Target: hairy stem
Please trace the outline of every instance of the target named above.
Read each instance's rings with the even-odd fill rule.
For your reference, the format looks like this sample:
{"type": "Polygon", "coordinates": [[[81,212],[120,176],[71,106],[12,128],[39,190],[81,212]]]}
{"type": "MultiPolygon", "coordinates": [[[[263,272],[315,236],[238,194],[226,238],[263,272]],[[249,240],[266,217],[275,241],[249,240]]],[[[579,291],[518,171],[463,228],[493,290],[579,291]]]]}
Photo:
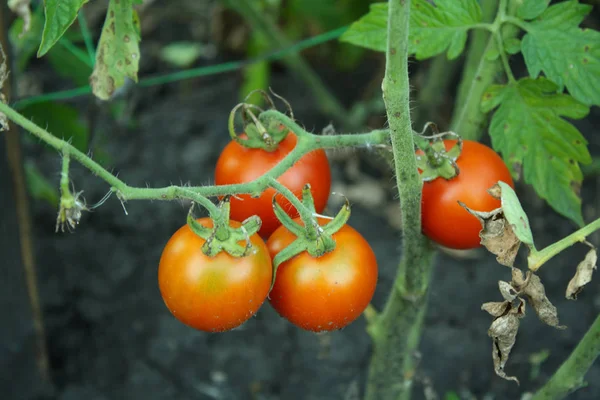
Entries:
{"type": "Polygon", "coordinates": [[[565,398],[566,396],[585,385],[583,378],[600,353],[600,315],[598,315],[595,321],[566,361],[561,366],[547,383],[539,390],[534,395],[531,400],[557,400],[565,398]]]}
{"type": "Polygon", "coordinates": [[[289,126],[292,131],[298,135],[298,141],[296,147],[283,160],[264,175],[249,183],[214,186],[188,187],[171,186],[160,188],[138,188],[129,186],[86,155],[67,142],[54,136],[5,104],[0,102],[0,113],[4,113],[10,120],[27,130],[44,142],[60,152],[67,151],[71,159],[75,159],[111,186],[112,191],[116,193],[121,201],[134,200],[166,200],[187,199],[195,201],[211,210],[211,206],[205,196],[220,196],[246,193],[251,194],[259,194],[270,185],[271,180],[279,177],[308,152],[321,148],[362,147],[386,144],[389,138],[389,130],[376,130],[368,133],[325,136],[315,135],[305,131],[288,117],[276,111],[267,111],[261,114],[261,118],[270,118],[289,126]]]}
{"type": "Polygon", "coordinates": [[[433,253],[421,231],[421,191],[422,183],[417,170],[409,106],[408,51],[408,34],[410,7],[410,0],[390,0],[389,5],[388,32],[388,42],[386,56],[386,70],[382,88],[390,127],[397,183],[402,211],[403,241],[403,252],[394,286],[383,311],[368,328],[373,340],[374,349],[369,372],[366,394],[366,400],[392,400],[409,398],[415,366],[414,361],[414,354],[418,346],[427,303],[427,293],[433,261],[433,253]]]}
{"type": "MultiPolygon", "coordinates": [[[[345,123],[351,120],[346,110],[334,95],[328,90],[326,85],[298,53],[292,53],[283,58],[286,65],[297,75],[302,79],[312,92],[321,109],[325,114],[330,116],[340,123],[345,123]]],[[[284,48],[290,46],[290,43],[284,35],[261,10],[258,3],[254,0],[241,0],[235,2],[235,9],[243,15],[254,30],[261,33],[267,40],[271,48],[284,48]]]]}
{"type": "Polygon", "coordinates": [[[536,271],[544,264],[552,258],[567,248],[573,245],[573,244],[585,241],[587,236],[588,236],[600,229],[600,218],[599,218],[573,233],[539,251],[532,252],[528,257],[528,266],[531,271],[536,271]]]}

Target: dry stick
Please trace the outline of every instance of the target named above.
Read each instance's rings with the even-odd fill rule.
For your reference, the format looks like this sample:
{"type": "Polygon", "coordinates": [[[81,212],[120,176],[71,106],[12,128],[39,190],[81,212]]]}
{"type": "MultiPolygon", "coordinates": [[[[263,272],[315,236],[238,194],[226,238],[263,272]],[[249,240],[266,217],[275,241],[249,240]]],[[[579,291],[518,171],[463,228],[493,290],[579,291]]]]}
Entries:
{"type": "MultiPolygon", "coordinates": [[[[28,196],[26,188],[21,147],[18,130],[10,129],[0,134],[5,137],[8,162],[12,177],[19,230],[19,239],[21,247],[21,255],[29,298],[33,316],[33,321],[36,338],[36,362],[42,379],[47,383],[51,383],[51,378],[42,309],[37,284],[36,264],[34,256],[35,252],[32,239],[32,228],[28,196]]],[[[6,54],[6,63],[10,66],[10,49],[7,38],[7,31],[4,26],[6,5],[0,5],[0,43],[6,54]]],[[[6,99],[10,99],[11,93],[10,77],[4,81],[3,93],[6,99]]]]}
{"type": "Polygon", "coordinates": [[[384,309],[369,325],[368,330],[373,340],[374,349],[370,367],[366,391],[366,400],[394,400],[410,398],[413,377],[415,372],[415,355],[419,343],[423,321],[427,305],[427,294],[433,263],[434,252],[421,232],[421,191],[422,183],[417,170],[409,105],[408,56],[408,34],[410,7],[410,0],[391,0],[389,4],[388,39],[386,58],[386,71],[382,87],[391,134],[396,176],[401,206],[403,233],[403,250],[402,257],[392,291],[384,309]]]}

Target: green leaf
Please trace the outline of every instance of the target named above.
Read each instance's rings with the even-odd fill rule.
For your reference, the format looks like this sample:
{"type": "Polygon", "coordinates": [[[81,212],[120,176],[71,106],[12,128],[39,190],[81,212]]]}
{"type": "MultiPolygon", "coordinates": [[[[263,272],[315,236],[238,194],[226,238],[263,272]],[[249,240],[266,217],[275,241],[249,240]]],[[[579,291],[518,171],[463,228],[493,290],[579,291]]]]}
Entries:
{"type": "Polygon", "coordinates": [[[507,53],[512,55],[515,54],[519,53],[521,50],[521,43],[520,39],[513,37],[511,37],[504,41],[504,49],[507,53]]]}
{"type": "Polygon", "coordinates": [[[107,100],[113,95],[115,91],[123,86],[125,82],[125,78],[129,78],[137,82],[137,77],[140,56],[139,43],[141,39],[139,31],[139,21],[137,15],[132,8],[132,0],[110,0],[108,9],[97,51],[96,60],[94,71],[90,78],[90,82],[94,95],[103,100],[107,100]]]}
{"type": "Polygon", "coordinates": [[[501,200],[502,210],[507,221],[511,224],[513,231],[519,240],[528,246],[531,250],[535,250],[533,235],[531,231],[531,226],[527,215],[523,209],[521,204],[514,190],[506,182],[499,181],[498,183],[501,189],[501,200]]]}
{"type": "Polygon", "coordinates": [[[24,116],[41,126],[43,126],[51,133],[57,137],[70,141],[72,145],[82,152],[87,152],[88,148],[89,132],[87,126],[82,123],[79,118],[79,111],[75,108],[66,104],[51,102],[31,104],[20,111],[24,116]]]}
{"type": "Polygon", "coordinates": [[[85,63],[62,45],[59,45],[52,48],[47,54],[47,58],[56,73],[60,76],[71,80],[78,86],[87,86],[89,83],[89,77],[92,72],[92,67],[85,63]]]}
{"type": "MultiPolygon", "coordinates": [[[[477,0],[436,0],[435,6],[426,0],[414,0],[411,4],[409,39],[409,53],[415,55],[419,60],[431,57],[446,51],[448,59],[453,59],[459,56],[465,46],[468,30],[481,21],[481,9],[477,0]]],[[[370,12],[354,23],[342,36],[340,40],[378,51],[385,51],[387,36],[387,18],[388,10],[387,3],[376,3],[371,6],[370,12]]]]}
{"type": "Polygon", "coordinates": [[[588,105],[600,105],[600,32],[588,29],[581,29],[577,27],[593,7],[580,4],[576,1],[566,1],[549,7],[546,11],[535,20],[527,24],[527,32],[522,41],[522,50],[529,74],[535,79],[542,71],[551,80],[557,84],[560,91],[565,86],[574,98],[588,105]]]}
{"type": "Polygon", "coordinates": [[[545,11],[549,4],[551,0],[523,0],[523,3],[519,7],[516,14],[520,18],[528,20],[533,19],[537,17],[545,11]]]}
{"type": "Polygon", "coordinates": [[[562,118],[580,119],[588,114],[589,108],[568,95],[556,93],[557,85],[545,78],[532,79],[525,78],[506,86],[494,85],[487,90],[483,97],[482,108],[485,113],[499,106],[492,118],[490,126],[490,134],[494,148],[501,152],[513,172],[522,167],[525,182],[532,185],[540,197],[544,198],[556,211],[579,225],[583,224],[579,191],[583,176],[578,163],[586,164],[591,162],[591,157],[587,148],[587,141],[573,125],[562,118]]]}
{"type": "Polygon", "coordinates": [[[172,42],[163,47],[160,52],[160,58],[164,61],[174,66],[181,68],[188,68],[201,56],[206,53],[206,49],[202,44],[195,42],[172,42]]]}
{"type": "Polygon", "coordinates": [[[411,17],[409,35],[409,52],[415,55],[417,59],[425,59],[441,53],[447,50],[447,59],[453,59],[459,56],[464,49],[467,38],[467,31],[475,24],[481,22],[482,18],[480,5],[476,0],[435,0],[435,6],[426,0],[417,0],[412,2],[410,17],[411,17]]]}
{"type": "Polygon", "coordinates": [[[76,19],[80,8],[88,1],[86,0],[44,0],[45,12],[45,23],[41,42],[37,56],[41,57],[49,51],[52,47],[63,35],[76,19]]]}
{"type": "Polygon", "coordinates": [[[24,169],[26,181],[29,193],[34,199],[46,201],[53,207],[58,207],[59,199],[58,187],[49,182],[47,178],[41,173],[33,161],[27,159],[24,165],[24,169]]]}
{"type": "Polygon", "coordinates": [[[369,13],[362,17],[351,25],[349,29],[340,37],[341,41],[350,43],[362,47],[381,52],[385,52],[387,43],[387,29],[388,7],[388,3],[375,3],[371,5],[369,13]]]}

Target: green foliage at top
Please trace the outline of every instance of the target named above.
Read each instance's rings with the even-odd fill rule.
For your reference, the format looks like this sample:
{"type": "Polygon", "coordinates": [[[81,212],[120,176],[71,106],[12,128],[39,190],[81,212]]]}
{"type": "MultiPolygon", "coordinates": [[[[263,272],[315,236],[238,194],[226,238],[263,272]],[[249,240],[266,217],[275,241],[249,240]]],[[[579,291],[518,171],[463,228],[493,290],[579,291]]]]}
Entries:
{"type": "Polygon", "coordinates": [[[522,39],[522,52],[530,75],[534,78],[542,72],[551,80],[557,84],[562,91],[564,85],[574,98],[588,105],[600,105],[600,32],[588,29],[582,29],[577,27],[591,10],[592,6],[580,4],[575,0],[560,2],[548,8],[534,20],[526,24],[527,33],[522,39]]]}
{"type": "MultiPolygon", "coordinates": [[[[467,37],[467,31],[482,20],[480,4],[475,0],[436,0],[435,6],[426,0],[414,0],[411,4],[411,14],[409,36],[409,53],[415,55],[417,59],[424,59],[445,52],[450,60],[459,56],[464,49],[467,37]]],[[[378,51],[385,51],[387,36],[387,3],[376,3],[371,6],[370,12],[353,24],[340,40],[378,51]]]]}
{"type": "Polygon", "coordinates": [[[562,118],[580,119],[588,114],[589,108],[568,95],[557,93],[558,86],[546,78],[537,79],[525,78],[508,85],[493,85],[484,94],[482,108],[485,113],[498,107],[491,120],[490,131],[493,147],[501,152],[509,167],[517,175],[522,168],[525,181],[533,186],[538,194],[543,198],[559,213],[569,218],[579,225],[583,225],[579,192],[583,177],[579,165],[591,162],[586,140],[574,126],[562,118]]]}
{"type": "Polygon", "coordinates": [[[551,0],[523,0],[522,4],[521,4],[517,10],[517,17],[528,20],[529,19],[533,19],[539,16],[548,6],[551,0]]]}
{"type": "Polygon", "coordinates": [[[87,0],[44,0],[45,14],[45,21],[42,39],[38,52],[38,57],[45,55],[64,34],[75,20],[80,9],[87,0]]]}

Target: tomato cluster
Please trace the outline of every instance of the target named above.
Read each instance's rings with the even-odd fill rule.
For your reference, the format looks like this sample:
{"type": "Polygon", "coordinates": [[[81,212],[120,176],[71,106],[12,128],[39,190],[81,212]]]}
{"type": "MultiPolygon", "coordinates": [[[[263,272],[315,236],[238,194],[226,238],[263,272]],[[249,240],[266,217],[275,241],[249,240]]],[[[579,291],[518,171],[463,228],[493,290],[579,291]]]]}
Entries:
{"type": "MultiPolygon", "coordinates": [[[[261,230],[250,238],[253,248],[249,255],[236,258],[224,252],[210,258],[201,251],[205,241],[185,225],[171,237],[163,251],[159,266],[159,286],[164,302],[173,315],[182,322],[198,330],[216,332],[230,330],[242,324],[257,312],[269,295],[273,274],[273,258],[297,238],[275,216],[272,203],[275,190],[270,188],[257,197],[243,195],[231,199],[230,208],[231,226],[240,226],[240,221],[257,214],[263,222],[261,230]],[[268,238],[266,245],[261,236],[268,238]]],[[[375,256],[369,244],[359,233],[347,224],[331,236],[336,244],[334,250],[320,257],[313,257],[305,251],[280,264],[270,294],[270,303],[280,315],[301,328],[312,331],[329,331],[343,328],[358,318],[370,302],[376,287],[378,272],[375,256]]],[[[216,166],[216,184],[246,183],[258,178],[273,167],[292,151],[298,138],[290,132],[273,151],[245,147],[234,141],[230,142],[222,152],[216,166]]],[[[310,184],[316,212],[321,213],[328,200],[331,182],[331,173],[325,151],[317,150],[305,155],[277,180],[299,198],[305,185],[310,184]]],[[[286,212],[300,224],[297,212],[285,198],[278,194],[276,200],[286,212]]],[[[213,225],[208,217],[197,221],[208,228],[213,225]]],[[[318,223],[324,225],[328,220],[319,218],[318,223]]]]}

